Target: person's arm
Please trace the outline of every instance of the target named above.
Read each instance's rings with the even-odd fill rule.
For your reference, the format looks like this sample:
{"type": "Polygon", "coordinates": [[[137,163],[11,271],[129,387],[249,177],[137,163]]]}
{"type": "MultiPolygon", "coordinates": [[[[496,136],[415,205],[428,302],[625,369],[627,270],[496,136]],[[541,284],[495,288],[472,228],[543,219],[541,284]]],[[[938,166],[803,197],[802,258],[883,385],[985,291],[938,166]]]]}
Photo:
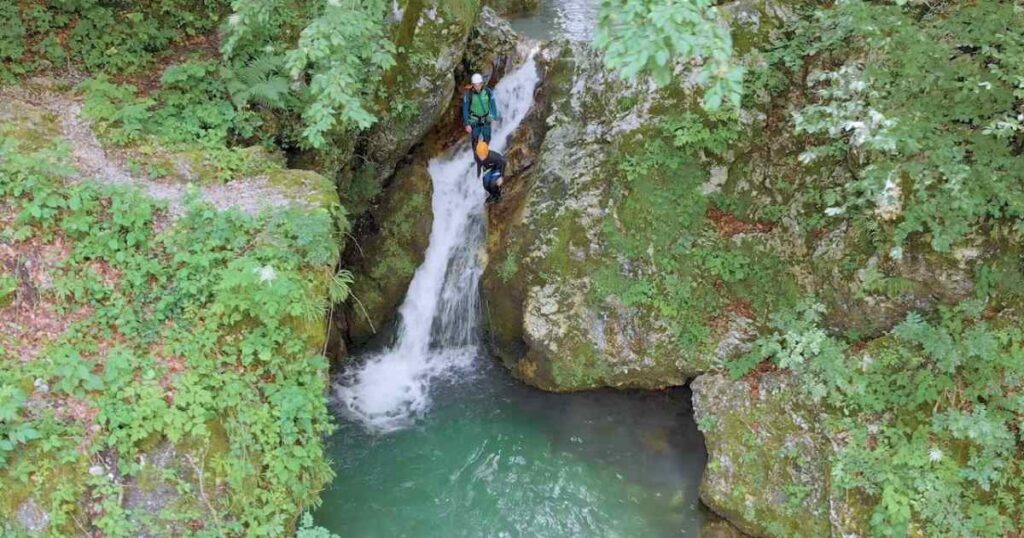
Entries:
{"type": "Polygon", "coordinates": [[[497,170],[500,175],[504,177],[506,163],[507,161],[504,156],[499,153],[493,152],[489,155],[489,163],[491,168],[497,170]]]}
{"type": "Polygon", "coordinates": [[[500,109],[498,107],[495,99],[493,90],[489,91],[490,103],[490,110],[492,111],[493,119],[500,121],[501,119],[500,109]]]}
{"type": "Polygon", "coordinates": [[[469,92],[465,92],[463,98],[462,109],[463,123],[467,128],[471,127],[469,126],[470,120],[469,114],[470,110],[469,101],[469,92]]]}

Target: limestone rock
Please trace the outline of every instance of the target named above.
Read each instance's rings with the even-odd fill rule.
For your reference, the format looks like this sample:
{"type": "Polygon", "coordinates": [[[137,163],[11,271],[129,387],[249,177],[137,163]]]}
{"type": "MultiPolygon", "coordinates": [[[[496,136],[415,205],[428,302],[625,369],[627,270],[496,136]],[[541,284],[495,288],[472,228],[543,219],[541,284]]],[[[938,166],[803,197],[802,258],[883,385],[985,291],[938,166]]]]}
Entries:
{"type": "Polygon", "coordinates": [[[50,523],[50,516],[38,503],[34,497],[30,497],[19,505],[16,512],[16,520],[18,524],[23,529],[31,535],[40,535],[46,532],[50,523]]]}
{"type": "MultiPolygon", "coordinates": [[[[612,186],[623,178],[608,160],[608,147],[613,141],[632,136],[652,119],[652,106],[675,102],[649,81],[625,81],[604,66],[601,55],[581,44],[556,43],[541,50],[538,59],[545,76],[534,111],[526,120],[524,130],[513,139],[509,149],[511,178],[506,201],[491,210],[489,222],[488,264],[482,281],[492,350],[523,380],[549,390],[578,390],[603,386],[653,388],[677,385],[708,367],[708,355],[680,349],[670,323],[654,309],[635,305],[620,297],[597,294],[595,278],[600,267],[617,266],[623,271],[641,273],[654,267],[629,267],[602,233],[603,225],[616,217],[612,186]]],[[[736,337],[751,331],[723,331],[714,338],[736,337]]],[[[735,349],[738,342],[722,346],[723,354],[735,349]]]]}
{"type": "Polygon", "coordinates": [[[507,21],[503,19],[490,7],[483,7],[471,32],[463,59],[460,75],[460,81],[467,81],[473,73],[478,72],[484,75],[485,79],[489,79],[489,85],[493,86],[496,80],[505,73],[515,58],[518,38],[507,21]]]}
{"type": "Polygon", "coordinates": [[[180,454],[173,444],[164,440],[155,448],[140,456],[141,468],[137,476],[128,477],[125,481],[123,504],[124,508],[129,511],[129,519],[136,528],[139,536],[144,537],[161,536],[165,529],[166,522],[161,522],[161,513],[181,500],[174,483],[166,478],[169,473],[183,479],[187,468],[186,455],[180,454]]]}

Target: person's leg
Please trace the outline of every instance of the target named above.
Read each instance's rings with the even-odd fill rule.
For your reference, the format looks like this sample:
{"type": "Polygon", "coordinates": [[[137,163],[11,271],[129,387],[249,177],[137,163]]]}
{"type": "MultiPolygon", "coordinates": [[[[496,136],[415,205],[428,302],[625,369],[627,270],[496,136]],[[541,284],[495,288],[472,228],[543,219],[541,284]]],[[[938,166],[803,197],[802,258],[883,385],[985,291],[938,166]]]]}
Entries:
{"type": "Polygon", "coordinates": [[[484,187],[490,195],[489,199],[496,201],[500,199],[501,195],[501,190],[498,184],[501,180],[501,176],[499,172],[492,170],[485,175],[484,180],[484,187]]]}
{"type": "Polygon", "coordinates": [[[496,178],[496,174],[493,170],[484,174],[482,182],[484,189],[489,193],[488,201],[494,201],[500,194],[495,183],[496,178]]]}
{"type": "Polygon", "coordinates": [[[490,144],[492,132],[491,131],[491,126],[489,123],[481,126],[481,135],[486,143],[490,144]]]}

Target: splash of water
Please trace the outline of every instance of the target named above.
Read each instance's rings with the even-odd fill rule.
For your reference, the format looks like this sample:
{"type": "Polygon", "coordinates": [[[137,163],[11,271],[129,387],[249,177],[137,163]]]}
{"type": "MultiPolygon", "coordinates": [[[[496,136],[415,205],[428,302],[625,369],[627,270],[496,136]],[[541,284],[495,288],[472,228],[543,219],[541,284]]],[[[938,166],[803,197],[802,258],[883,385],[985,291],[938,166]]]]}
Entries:
{"type": "MultiPolygon", "coordinates": [[[[345,413],[374,431],[387,432],[409,426],[430,407],[430,386],[440,380],[466,374],[479,354],[479,334],[480,312],[478,285],[482,270],[476,256],[484,237],[484,191],[477,177],[471,151],[459,146],[453,151],[430,161],[429,170],[433,183],[432,207],[434,218],[424,262],[416,271],[399,312],[400,317],[395,342],[390,348],[362,359],[361,365],[347,372],[336,386],[335,391],[345,413]]],[[[494,131],[491,146],[498,151],[503,150],[509,136],[524,118],[533,102],[533,93],[539,79],[532,53],[526,62],[496,85],[495,94],[504,118],[494,131]]]]}

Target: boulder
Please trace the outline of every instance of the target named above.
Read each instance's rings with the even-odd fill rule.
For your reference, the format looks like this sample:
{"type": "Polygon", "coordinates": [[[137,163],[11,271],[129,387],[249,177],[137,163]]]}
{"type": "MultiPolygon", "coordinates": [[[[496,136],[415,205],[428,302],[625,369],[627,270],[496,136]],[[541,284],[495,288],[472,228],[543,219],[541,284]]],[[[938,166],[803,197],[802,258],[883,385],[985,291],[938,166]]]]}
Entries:
{"type": "Polygon", "coordinates": [[[460,70],[457,74],[457,82],[462,83],[469,80],[472,74],[477,72],[482,73],[491,86],[505,73],[515,59],[518,37],[506,20],[502,18],[490,7],[483,7],[470,34],[460,70]]]}
{"type": "Polygon", "coordinates": [[[812,406],[802,400],[795,380],[786,374],[764,374],[754,386],[744,380],[733,381],[721,374],[702,375],[692,382],[695,418],[704,433],[708,454],[708,461],[701,487],[701,497],[705,504],[744,532],[753,536],[794,537],[816,538],[830,535],[829,508],[829,445],[820,430],[819,417],[812,406]]]}
{"type": "Polygon", "coordinates": [[[422,262],[428,244],[433,218],[431,207],[432,183],[426,165],[414,164],[402,168],[396,175],[378,205],[371,209],[356,233],[360,239],[350,245],[342,265],[352,271],[354,280],[351,290],[351,299],[345,305],[343,312],[348,341],[355,346],[362,345],[383,328],[394,315],[404,297],[416,269],[422,262]]]}
{"type": "MultiPolygon", "coordinates": [[[[651,81],[625,81],[605,67],[600,55],[584,45],[563,43],[550,45],[540,52],[539,61],[545,79],[523,133],[515,136],[509,149],[511,175],[506,201],[491,210],[489,221],[488,262],[482,283],[489,324],[489,342],[494,353],[521,379],[547,390],[579,390],[603,386],[655,388],[684,384],[688,378],[708,368],[707,355],[680,349],[672,323],[656,310],[617,294],[598,293],[600,273],[608,269],[635,274],[654,269],[622,259],[617,246],[611,243],[602,228],[619,218],[614,186],[623,180],[623,173],[610,158],[609,148],[642,139],[654,106],[685,105],[685,98],[658,90],[651,81]]],[[[728,330],[714,336],[725,338],[728,330]]]]}

